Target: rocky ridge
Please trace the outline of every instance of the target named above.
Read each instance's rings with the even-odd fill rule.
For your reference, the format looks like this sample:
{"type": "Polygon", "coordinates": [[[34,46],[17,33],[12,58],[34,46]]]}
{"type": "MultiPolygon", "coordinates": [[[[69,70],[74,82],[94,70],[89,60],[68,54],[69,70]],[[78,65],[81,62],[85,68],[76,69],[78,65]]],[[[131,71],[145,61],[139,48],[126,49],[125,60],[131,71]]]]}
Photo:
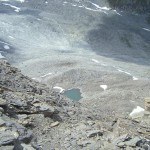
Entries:
{"type": "Polygon", "coordinates": [[[37,82],[21,74],[21,71],[13,67],[7,62],[3,60],[0,60],[0,150],[35,150],[33,149],[42,150],[50,150],[54,149],[56,150],[60,149],[65,150],[91,149],[91,150],[125,149],[132,150],[136,149],[147,150],[150,148],[150,98],[145,98],[145,110],[141,114],[134,116],[123,116],[116,114],[108,115],[107,118],[100,119],[101,114],[96,114],[92,109],[88,109],[78,102],[74,103],[66,98],[50,89],[44,85],[37,82]]]}

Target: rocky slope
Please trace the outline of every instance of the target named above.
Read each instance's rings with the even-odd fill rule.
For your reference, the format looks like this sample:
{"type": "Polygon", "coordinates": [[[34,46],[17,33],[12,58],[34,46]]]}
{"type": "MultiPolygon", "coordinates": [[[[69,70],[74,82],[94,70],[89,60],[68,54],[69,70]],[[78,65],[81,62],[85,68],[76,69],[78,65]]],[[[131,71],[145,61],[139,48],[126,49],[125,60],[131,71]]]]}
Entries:
{"type": "MultiPolygon", "coordinates": [[[[44,117],[49,117],[53,119],[51,120],[61,120],[66,117],[60,117],[64,115],[66,115],[65,108],[64,110],[63,105],[68,105],[66,100],[65,102],[57,93],[52,92],[45,86],[40,84],[21,74],[21,72],[17,69],[13,67],[12,67],[5,61],[0,60],[0,116],[1,114],[0,121],[0,149],[17,149],[15,150],[24,149],[35,149],[33,148],[29,148],[32,146],[28,145],[25,145],[31,142],[35,142],[35,138],[33,134],[33,131],[31,129],[35,126],[32,123],[34,119],[34,115],[38,117],[40,114],[44,117]],[[60,111],[62,113],[59,115],[60,111]]],[[[34,146],[37,150],[37,147],[36,142],[34,146]]]]}
{"type": "Polygon", "coordinates": [[[101,150],[116,149],[126,149],[130,150],[135,149],[148,150],[150,147],[150,100],[148,97],[145,101],[145,111],[137,115],[130,118],[115,114],[109,114],[107,118],[99,119],[102,114],[95,114],[92,108],[88,109],[79,103],[73,103],[72,101],[68,100],[61,95],[51,90],[44,85],[42,85],[25,76],[17,69],[13,67],[4,60],[0,60],[0,150],[52,150],[52,149],[59,150],[71,150],[86,149],[96,150],[103,149],[101,150]]]}

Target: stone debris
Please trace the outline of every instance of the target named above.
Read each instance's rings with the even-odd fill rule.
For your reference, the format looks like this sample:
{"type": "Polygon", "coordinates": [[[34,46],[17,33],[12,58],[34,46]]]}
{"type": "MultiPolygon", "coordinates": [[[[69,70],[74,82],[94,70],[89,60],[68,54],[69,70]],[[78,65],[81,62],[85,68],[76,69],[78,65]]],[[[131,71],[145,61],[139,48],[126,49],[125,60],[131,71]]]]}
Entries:
{"type": "Polygon", "coordinates": [[[87,133],[87,137],[92,138],[90,137],[98,136],[102,136],[103,134],[103,132],[99,130],[93,130],[87,133]]]}
{"type": "Polygon", "coordinates": [[[108,115],[107,118],[98,118],[101,116],[96,112],[85,107],[84,107],[79,103],[70,101],[51,89],[21,74],[19,70],[13,67],[5,61],[0,61],[0,130],[0,150],[44,150],[51,149],[60,150],[58,149],[67,150],[73,149],[71,150],[81,149],[85,150],[90,149],[101,150],[110,150],[115,149],[120,150],[124,149],[128,150],[139,149],[150,150],[150,121],[149,98],[145,98],[145,111],[143,108],[139,107],[127,117],[117,116],[108,115]]]}

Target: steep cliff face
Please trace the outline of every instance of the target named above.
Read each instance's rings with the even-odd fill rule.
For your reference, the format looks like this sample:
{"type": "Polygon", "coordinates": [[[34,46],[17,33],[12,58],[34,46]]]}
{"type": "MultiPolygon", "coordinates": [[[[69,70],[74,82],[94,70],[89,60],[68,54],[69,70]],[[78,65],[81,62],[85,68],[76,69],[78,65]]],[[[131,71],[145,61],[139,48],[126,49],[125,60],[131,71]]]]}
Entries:
{"type": "Polygon", "coordinates": [[[135,12],[146,13],[150,13],[150,0],[108,0],[111,6],[117,8],[121,8],[121,9],[135,12]]]}

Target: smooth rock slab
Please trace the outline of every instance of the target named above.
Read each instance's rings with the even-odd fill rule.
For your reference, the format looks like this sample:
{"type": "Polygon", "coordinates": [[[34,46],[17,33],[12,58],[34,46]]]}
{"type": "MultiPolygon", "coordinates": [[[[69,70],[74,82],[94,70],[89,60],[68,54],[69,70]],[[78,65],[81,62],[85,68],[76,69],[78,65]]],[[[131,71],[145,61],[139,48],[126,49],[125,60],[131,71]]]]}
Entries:
{"type": "Polygon", "coordinates": [[[90,131],[87,133],[87,137],[92,138],[90,137],[98,136],[102,136],[103,134],[103,132],[99,130],[92,130],[94,131],[90,131]]]}
{"type": "Polygon", "coordinates": [[[30,145],[29,145],[22,143],[21,145],[23,149],[24,150],[36,150],[30,145]]]}
{"type": "Polygon", "coordinates": [[[9,131],[1,131],[0,134],[0,146],[3,145],[13,144],[17,138],[18,137],[18,133],[17,132],[9,131]]]}
{"type": "Polygon", "coordinates": [[[136,137],[134,138],[129,141],[125,142],[125,145],[133,147],[135,147],[138,141],[139,142],[141,139],[138,137],[136,137]]]}

